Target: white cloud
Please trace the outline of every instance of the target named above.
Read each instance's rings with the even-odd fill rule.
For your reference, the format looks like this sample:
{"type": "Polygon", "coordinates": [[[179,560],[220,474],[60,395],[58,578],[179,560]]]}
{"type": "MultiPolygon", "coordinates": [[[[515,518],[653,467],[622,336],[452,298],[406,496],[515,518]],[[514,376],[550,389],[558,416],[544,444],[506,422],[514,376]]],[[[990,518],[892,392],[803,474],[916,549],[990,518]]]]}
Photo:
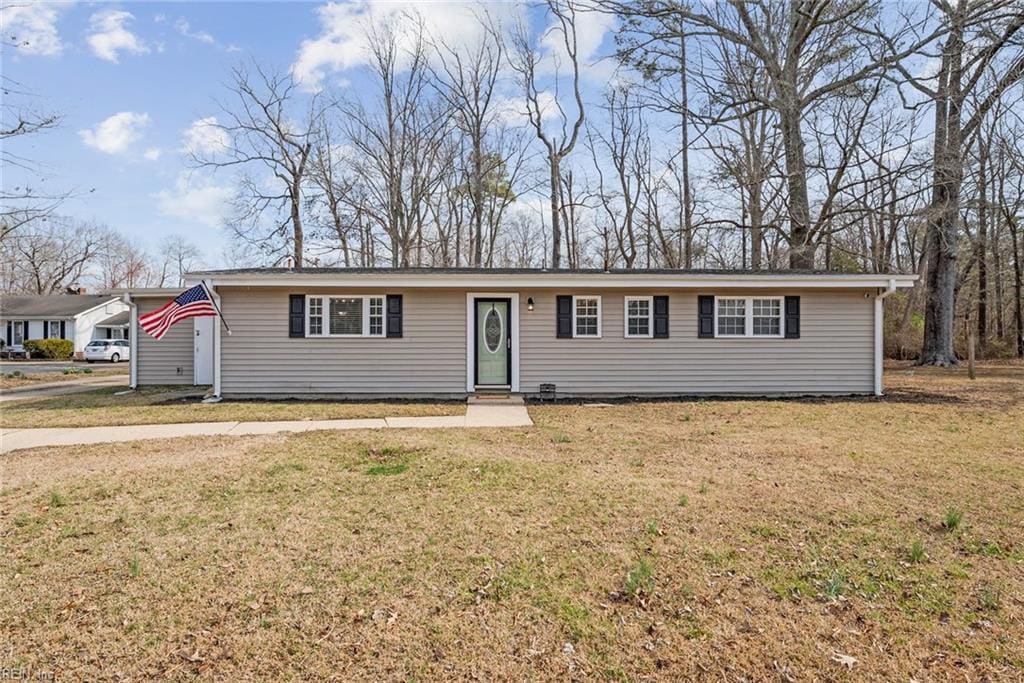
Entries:
{"type": "Polygon", "coordinates": [[[128,30],[125,25],[135,17],[127,11],[113,9],[107,9],[93,14],[90,19],[90,33],[86,39],[93,53],[98,57],[117,64],[120,50],[131,54],[143,54],[149,52],[149,47],[140,39],[128,30]]]}
{"type": "Polygon", "coordinates": [[[55,3],[31,2],[22,4],[8,2],[0,6],[0,31],[3,35],[4,42],[10,45],[14,45],[18,52],[29,55],[56,56],[62,53],[64,45],[60,39],[56,25],[60,5],[55,3]]]}
{"type": "Polygon", "coordinates": [[[145,150],[143,157],[148,161],[157,161],[162,155],[162,150],[159,148],[149,148],[145,150]]]}
{"type": "MultiPolygon", "coordinates": [[[[478,18],[482,11],[479,5],[465,2],[431,2],[370,0],[361,3],[343,3],[331,2],[316,9],[321,25],[321,33],[317,38],[302,40],[292,70],[295,79],[311,90],[320,89],[328,72],[341,71],[368,63],[369,30],[371,25],[396,30],[401,46],[409,48],[415,35],[410,30],[412,15],[420,18],[428,35],[437,40],[453,46],[472,44],[484,35],[478,18]],[[420,12],[422,6],[427,10],[420,12]]],[[[487,9],[495,19],[500,19],[499,14],[518,12],[514,4],[492,3],[487,9]]]]}
{"type": "Polygon", "coordinates": [[[199,179],[196,175],[183,172],[178,176],[173,189],[161,191],[153,195],[157,201],[157,207],[161,214],[184,220],[193,221],[212,228],[220,227],[233,193],[230,187],[217,185],[205,180],[199,179]]]}
{"type": "MultiPolygon", "coordinates": [[[[601,48],[607,33],[613,29],[616,21],[615,17],[608,13],[579,9],[576,13],[576,28],[577,52],[581,67],[581,74],[595,81],[602,82],[611,76],[615,69],[614,60],[602,59],[601,48]]],[[[540,41],[544,54],[540,65],[543,70],[553,72],[560,61],[562,73],[568,73],[569,65],[560,24],[554,19],[540,41]]]]}
{"type": "Polygon", "coordinates": [[[206,31],[198,30],[192,30],[190,23],[185,18],[181,17],[174,23],[175,28],[181,35],[207,44],[211,44],[215,43],[214,37],[206,31]]]}
{"type": "Polygon", "coordinates": [[[218,122],[216,116],[210,116],[193,121],[183,134],[183,144],[182,151],[188,154],[198,156],[213,156],[225,152],[228,148],[230,140],[227,133],[217,126],[218,122]]]}
{"type": "Polygon", "coordinates": [[[121,112],[111,116],[97,124],[93,129],[80,130],[79,135],[85,144],[107,154],[120,154],[128,151],[132,145],[142,137],[142,129],[150,124],[150,118],[147,113],[121,112]]]}
{"type": "MultiPolygon", "coordinates": [[[[525,100],[521,97],[512,97],[495,101],[493,107],[497,120],[511,126],[525,126],[530,124],[525,100]]],[[[547,121],[559,115],[556,99],[554,93],[543,91],[538,94],[538,103],[540,107],[542,121],[547,121]]]]}

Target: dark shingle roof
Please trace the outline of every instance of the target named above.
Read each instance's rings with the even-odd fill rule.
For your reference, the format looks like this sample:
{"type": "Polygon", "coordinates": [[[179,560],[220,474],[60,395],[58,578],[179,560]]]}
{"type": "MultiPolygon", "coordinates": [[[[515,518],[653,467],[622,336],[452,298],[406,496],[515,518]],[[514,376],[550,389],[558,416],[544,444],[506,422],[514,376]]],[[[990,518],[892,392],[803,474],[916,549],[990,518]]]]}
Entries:
{"type": "Polygon", "coordinates": [[[31,317],[71,317],[106,302],[114,300],[114,297],[102,295],[18,295],[12,296],[4,295],[0,300],[0,313],[5,318],[12,318],[20,316],[31,317]]]}

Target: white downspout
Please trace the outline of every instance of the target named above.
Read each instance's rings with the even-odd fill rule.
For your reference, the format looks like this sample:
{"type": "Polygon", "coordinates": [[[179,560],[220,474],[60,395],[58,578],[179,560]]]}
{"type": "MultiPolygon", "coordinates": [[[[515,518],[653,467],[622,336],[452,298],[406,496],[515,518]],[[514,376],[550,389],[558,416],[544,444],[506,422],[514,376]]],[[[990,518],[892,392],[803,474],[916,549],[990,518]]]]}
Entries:
{"type": "Polygon", "coordinates": [[[133,301],[129,292],[124,292],[122,299],[129,307],[130,314],[129,333],[130,356],[129,363],[130,376],[129,379],[129,388],[134,390],[138,387],[137,372],[137,368],[138,360],[137,356],[138,342],[138,329],[137,321],[138,313],[136,303],[133,301]]]}
{"type": "MultiPolygon", "coordinates": [[[[221,398],[221,362],[222,340],[222,330],[223,322],[219,316],[215,319],[214,332],[213,367],[214,371],[213,396],[218,400],[221,398]]],[[[221,310],[221,299],[219,295],[215,290],[215,283],[212,281],[208,282],[204,281],[204,283],[216,303],[218,309],[221,310]]]]}
{"type": "Polygon", "coordinates": [[[874,395],[879,396],[883,395],[883,360],[884,350],[883,339],[884,315],[883,300],[896,290],[895,279],[890,279],[885,289],[878,292],[874,300],[874,360],[875,364],[874,371],[874,395]]]}

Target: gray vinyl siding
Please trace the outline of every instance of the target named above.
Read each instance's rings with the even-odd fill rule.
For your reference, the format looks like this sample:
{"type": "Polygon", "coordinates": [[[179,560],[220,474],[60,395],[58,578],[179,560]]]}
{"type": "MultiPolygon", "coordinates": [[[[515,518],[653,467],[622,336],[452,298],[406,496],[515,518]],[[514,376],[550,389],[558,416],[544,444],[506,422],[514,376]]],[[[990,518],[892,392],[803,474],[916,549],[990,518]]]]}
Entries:
{"type": "MultiPolygon", "coordinates": [[[[193,325],[191,320],[187,319],[170,327],[162,339],[157,340],[138,329],[132,330],[131,334],[137,334],[137,382],[139,386],[177,384],[192,385],[194,381],[194,358],[193,325]]],[[[141,316],[167,303],[167,297],[138,299],[138,315],[141,316]]]]}
{"type": "MultiPolygon", "coordinates": [[[[873,290],[781,290],[749,292],[704,290],[629,292],[622,290],[545,290],[520,288],[520,392],[534,394],[542,383],[556,383],[559,394],[608,395],[844,394],[873,392],[873,290]],[[801,339],[698,339],[697,334],[697,296],[701,294],[787,296],[801,296],[801,339]],[[590,293],[602,296],[602,339],[556,339],[555,296],[590,293]],[[626,339],[623,328],[625,295],[670,295],[670,337],[666,339],[626,339]],[[534,312],[526,309],[530,298],[534,299],[534,312]]],[[[234,334],[222,336],[222,394],[229,396],[333,394],[355,396],[465,395],[466,391],[466,289],[297,288],[267,288],[219,287],[222,308],[234,334]],[[288,302],[290,294],[403,294],[403,338],[288,338],[288,302]]],[[[140,334],[140,378],[153,374],[145,349],[153,344],[140,334]]],[[[191,381],[191,343],[185,357],[187,380],[191,381]]]]}
{"type": "Polygon", "coordinates": [[[753,292],[693,290],[670,292],[533,290],[521,297],[520,386],[522,393],[538,393],[540,383],[555,383],[559,393],[591,395],[670,394],[710,394],[867,393],[873,392],[873,297],[865,298],[865,291],[833,290],[786,290],[753,292]],[[697,294],[786,296],[801,296],[801,339],[699,339],[697,335],[697,294]],[[555,297],[559,294],[590,294],[602,296],[602,337],[598,339],[558,339],[555,335],[555,297]],[[645,295],[670,294],[669,339],[628,339],[624,337],[624,296],[645,295]],[[535,311],[526,311],[526,295],[534,298],[535,311]]]}
{"type": "Polygon", "coordinates": [[[222,336],[221,392],[226,395],[290,395],[313,394],[382,395],[462,395],[466,393],[466,295],[464,290],[384,290],[377,288],[344,289],[332,288],[270,288],[248,289],[218,287],[225,316],[234,333],[222,336]],[[288,306],[290,294],[403,294],[403,338],[360,337],[288,338],[288,306]]]}

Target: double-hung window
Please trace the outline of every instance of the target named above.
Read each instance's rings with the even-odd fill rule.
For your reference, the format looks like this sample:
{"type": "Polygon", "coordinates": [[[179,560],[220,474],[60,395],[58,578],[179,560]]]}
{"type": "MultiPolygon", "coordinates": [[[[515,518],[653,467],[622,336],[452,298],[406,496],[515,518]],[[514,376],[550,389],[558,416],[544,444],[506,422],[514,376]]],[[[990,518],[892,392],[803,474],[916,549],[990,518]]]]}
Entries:
{"type": "Polygon", "coordinates": [[[384,337],[384,296],[349,295],[341,296],[312,295],[307,297],[307,316],[306,329],[308,337],[384,337]]]}
{"type": "Polygon", "coordinates": [[[47,333],[45,336],[48,338],[60,338],[60,321],[45,321],[43,325],[48,325],[47,333]]]}
{"type": "Polygon", "coordinates": [[[717,297],[715,301],[715,328],[717,337],[784,337],[784,330],[782,297],[717,297]]]}
{"type": "Polygon", "coordinates": [[[19,346],[23,344],[26,331],[24,330],[22,321],[14,321],[12,324],[12,345],[19,346]]]}
{"type": "Polygon", "coordinates": [[[625,301],[625,338],[648,338],[653,337],[652,313],[653,305],[653,297],[646,296],[626,296],[625,301]]]}
{"type": "Polygon", "coordinates": [[[578,338],[601,338],[601,296],[573,296],[573,337],[578,338]]]}

